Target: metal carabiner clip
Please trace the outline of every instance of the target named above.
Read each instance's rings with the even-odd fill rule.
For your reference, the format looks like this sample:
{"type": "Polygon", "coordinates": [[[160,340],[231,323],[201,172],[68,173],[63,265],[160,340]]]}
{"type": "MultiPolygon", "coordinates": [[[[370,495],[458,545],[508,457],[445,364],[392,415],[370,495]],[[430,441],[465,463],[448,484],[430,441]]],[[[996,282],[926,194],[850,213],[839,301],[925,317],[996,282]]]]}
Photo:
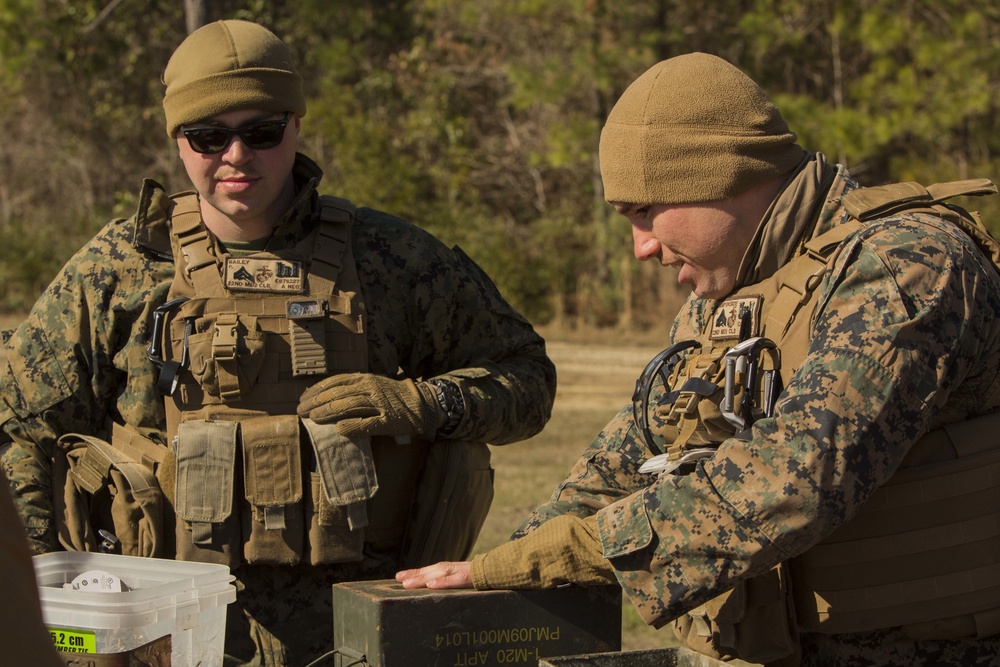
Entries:
{"type": "Polygon", "coordinates": [[[179,372],[188,367],[188,339],[193,329],[194,318],[186,318],[181,361],[165,360],[163,356],[163,342],[166,316],[190,299],[186,297],[178,297],[162,305],[153,311],[153,329],[147,355],[148,359],[159,368],[157,387],[164,395],[172,395],[177,388],[179,372]]]}
{"type": "Polygon", "coordinates": [[[162,368],[165,361],[163,355],[164,321],[167,315],[189,299],[186,297],[178,297],[167,302],[155,309],[153,315],[153,320],[150,344],[147,350],[147,358],[155,365],[159,368],[162,368]]]}
{"type": "Polygon", "coordinates": [[[775,402],[780,389],[780,363],[776,346],[772,340],[762,337],[753,337],[739,343],[729,350],[724,356],[725,370],[724,394],[719,406],[724,418],[736,428],[736,434],[746,430],[759,418],[772,416],[775,402]],[[738,374],[744,375],[743,394],[739,406],[735,406],[736,380],[738,374]],[[760,371],[760,354],[766,352],[771,362],[772,368],[764,371],[760,371]],[[762,408],[756,405],[756,394],[762,383],[763,403],[762,408]]]}
{"type": "Polygon", "coordinates": [[[632,397],[633,417],[640,434],[647,447],[655,456],[663,453],[654,441],[649,427],[648,412],[649,395],[654,381],[657,375],[661,376],[665,389],[669,392],[669,377],[682,358],[681,353],[689,349],[700,347],[700,343],[694,340],[686,340],[675,344],[658,353],[646,366],[637,380],[635,389],[632,397]]]}

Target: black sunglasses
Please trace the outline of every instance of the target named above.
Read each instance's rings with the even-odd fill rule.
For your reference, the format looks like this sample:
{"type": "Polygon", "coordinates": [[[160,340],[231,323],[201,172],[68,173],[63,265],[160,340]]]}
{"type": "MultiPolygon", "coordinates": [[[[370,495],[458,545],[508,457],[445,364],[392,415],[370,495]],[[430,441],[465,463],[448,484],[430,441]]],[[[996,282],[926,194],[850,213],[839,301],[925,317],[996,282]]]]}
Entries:
{"type": "Polygon", "coordinates": [[[234,137],[238,135],[243,143],[249,148],[255,150],[264,150],[274,148],[282,142],[286,127],[292,115],[289,111],[283,119],[270,119],[253,122],[234,128],[216,126],[182,127],[181,130],[193,151],[203,154],[216,154],[226,150],[234,137]]]}

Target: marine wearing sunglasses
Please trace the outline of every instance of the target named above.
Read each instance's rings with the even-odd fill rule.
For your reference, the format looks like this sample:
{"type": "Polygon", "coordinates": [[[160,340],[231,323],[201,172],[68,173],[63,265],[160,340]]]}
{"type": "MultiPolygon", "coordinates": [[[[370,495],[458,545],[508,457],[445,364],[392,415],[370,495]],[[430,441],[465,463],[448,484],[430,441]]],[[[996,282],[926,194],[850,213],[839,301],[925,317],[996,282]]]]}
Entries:
{"type": "Polygon", "coordinates": [[[234,128],[212,125],[181,126],[180,130],[187,140],[192,150],[201,154],[216,154],[226,151],[235,136],[239,136],[245,146],[254,150],[265,150],[273,148],[282,143],[287,125],[293,115],[289,112],[281,119],[268,119],[251,122],[234,128]]]}

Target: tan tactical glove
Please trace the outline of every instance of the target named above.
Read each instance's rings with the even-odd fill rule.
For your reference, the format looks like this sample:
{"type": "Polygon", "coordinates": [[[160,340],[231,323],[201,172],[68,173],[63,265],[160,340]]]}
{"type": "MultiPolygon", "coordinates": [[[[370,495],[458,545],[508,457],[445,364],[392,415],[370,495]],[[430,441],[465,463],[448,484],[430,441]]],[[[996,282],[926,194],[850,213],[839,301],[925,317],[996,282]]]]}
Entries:
{"type": "Polygon", "coordinates": [[[430,439],[434,437],[439,418],[438,406],[433,389],[424,383],[416,383],[410,379],[398,380],[367,373],[354,373],[333,376],[322,380],[305,391],[301,397],[297,412],[300,417],[309,418],[318,423],[336,423],[338,432],[345,437],[368,436],[394,436],[415,435],[430,439]]]}
{"type": "Polygon", "coordinates": [[[596,514],[583,519],[573,515],[560,515],[551,519],[521,538],[504,543],[484,554],[479,554],[472,559],[470,573],[472,583],[477,590],[553,588],[568,582],[583,586],[616,583],[617,579],[610,562],[603,557],[603,549],[597,525],[596,514]]]}

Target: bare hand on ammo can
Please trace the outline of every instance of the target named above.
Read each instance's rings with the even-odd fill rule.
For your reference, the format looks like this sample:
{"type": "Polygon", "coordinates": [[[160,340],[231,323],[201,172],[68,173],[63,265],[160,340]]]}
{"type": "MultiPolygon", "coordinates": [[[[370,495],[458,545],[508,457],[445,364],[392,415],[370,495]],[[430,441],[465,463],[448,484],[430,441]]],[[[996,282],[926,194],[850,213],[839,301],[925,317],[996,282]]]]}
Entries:
{"type": "Polygon", "coordinates": [[[432,439],[436,430],[438,419],[437,403],[432,389],[409,379],[398,380],[367,373],[354,373],[333,376],[318,382],[303,393],[298,408],[298,416],[320,423],[336,423],[338,432],[345,437],[366,436],[395,436],[414,435],[432,439]]]}

